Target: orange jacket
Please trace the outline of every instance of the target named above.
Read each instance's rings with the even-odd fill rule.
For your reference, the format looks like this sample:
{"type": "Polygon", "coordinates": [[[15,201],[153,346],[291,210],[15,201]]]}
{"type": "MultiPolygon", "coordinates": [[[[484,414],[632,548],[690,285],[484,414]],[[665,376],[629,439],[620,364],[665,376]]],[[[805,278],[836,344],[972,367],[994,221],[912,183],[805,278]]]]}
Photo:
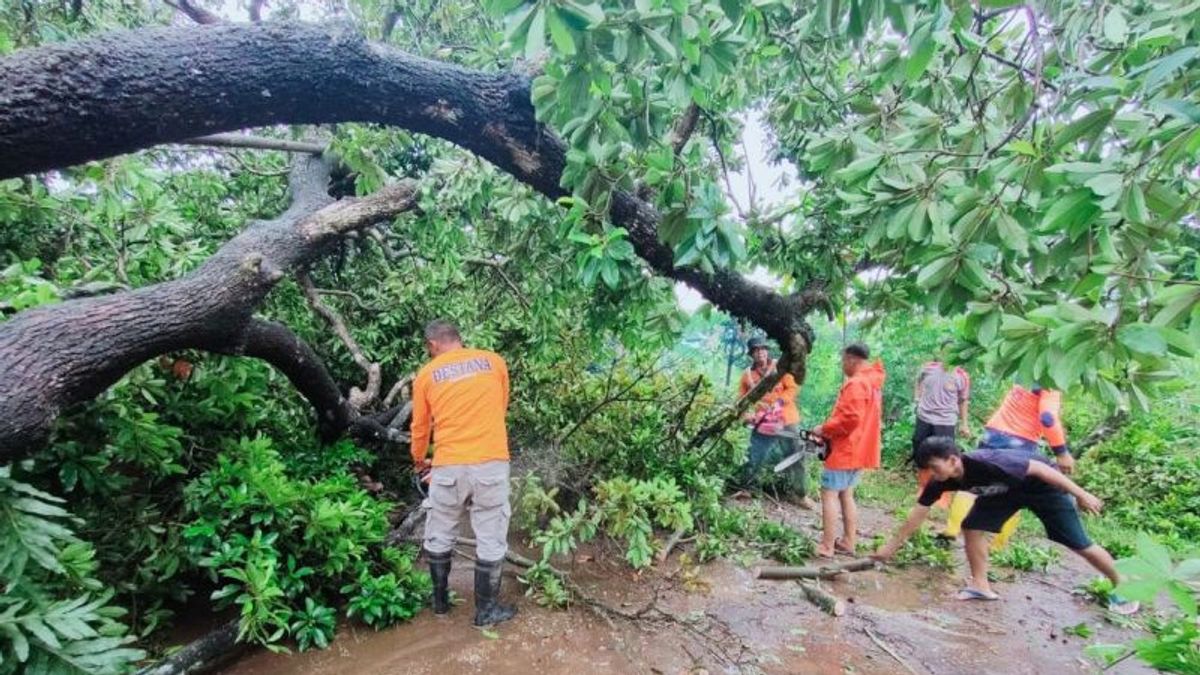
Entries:
{"type": "Polygon", "coordinates": [[[1036,393],[1015,384],[1008,392],[1000,406],[986,423],[987,428],[1024,439],[1036,443],[1044,437],[1049,445],[1057,452],[1064,450],[1066,445],[1065,433],[1061,421],[1061,391],[1044,389],[1036,393]]]}
{"type": "MultiPolygon", "coordinates": [[[[798,424],[801,418],[800,414],[795,402],[799,389],[793,376],[789,373],[784,375],[774,388],[762,397],[756,404],[756,413],[763,414],[775,408],[781,410],[782,424],[798,424]]],[[[742,375],[739,387],[739,397],[744,397],[762,378],[753,368],[748,368],[742,375]]],[[[768,372],[773,371],[776,365],[773,361],[768,372]]]]}
{"type": "Polygon", "coordinates": [[[461,348],[444,353],[431,360],[419,370],[414,383],[411,451],[415,464],[424,461],[429,447],[431,426],[435,438],[434,466],[473,464],[509,458],[505,420],[509,397],[509,376],[505,361],[497,354],[484,350],[461,348]]]}
{"type": "Polygon", "coordinates": [[[823,434],[830,439],[830,450],[825,462],[826,469],[845,470],[879,468],[881,460],[882,388],[886,375],[881,360],[863,367],[854,375],[844,382],[829,418],[822,425],[823,434]]]}

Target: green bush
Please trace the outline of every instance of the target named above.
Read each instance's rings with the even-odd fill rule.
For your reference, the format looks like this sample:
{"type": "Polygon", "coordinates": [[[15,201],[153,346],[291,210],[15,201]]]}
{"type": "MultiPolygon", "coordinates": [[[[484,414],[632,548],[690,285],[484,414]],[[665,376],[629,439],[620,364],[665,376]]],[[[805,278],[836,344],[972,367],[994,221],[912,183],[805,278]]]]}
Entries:
{"type": "MultiPolygon", "coordinates": [[[[1161,408],[1134,419],[1113,436],[1086,453],[1079,463],[1077,481],[1106,502],[1105,519],[1127,528],[1151,533],[1174,550],[1186,550],[1200,540],[1200,453],[1196,443],[1200,436],[1192,426],[1195,415],[1161,408]]],[[[1113,544],[1118,553],[1129,553],[1129,541],[1102,541],[1103,545],[1113,544]]]]}

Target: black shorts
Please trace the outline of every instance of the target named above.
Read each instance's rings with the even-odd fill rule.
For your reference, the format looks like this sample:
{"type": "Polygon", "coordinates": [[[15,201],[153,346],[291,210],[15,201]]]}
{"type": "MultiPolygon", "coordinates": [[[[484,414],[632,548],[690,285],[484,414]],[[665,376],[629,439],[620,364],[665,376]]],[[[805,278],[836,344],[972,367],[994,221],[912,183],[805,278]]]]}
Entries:
{"type": "Polygon", "coordinates": [[[951,438],[955,437],[956,428],[952,425],[948,426],[944,425],[933,425],[917,417],[914,427],[914,432],[912,438],[912,457],[910,461],[915,460],[916,452],[923,441],[934,436],[946,436],[951,438]]]}
{"type": "Polygon", "coordinates": [[[1087,548],[1093,544],[1084,529],[1073,499],[1062,491],[1046,491],[1017,494],[1008,493],[981,497],[976,500],[971,510],[962,523],[962,528],[997,533],[1009,518],[1022,508],[1029,508],[1042,523],[1049,539],[1077,551],[1087,548]]]}

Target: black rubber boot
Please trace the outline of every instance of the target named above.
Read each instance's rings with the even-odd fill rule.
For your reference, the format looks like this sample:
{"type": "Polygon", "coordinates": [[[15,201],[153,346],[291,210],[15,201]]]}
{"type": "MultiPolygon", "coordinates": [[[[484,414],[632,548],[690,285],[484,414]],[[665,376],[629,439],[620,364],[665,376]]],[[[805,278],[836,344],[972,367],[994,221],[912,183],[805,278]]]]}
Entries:
{"type": "Polygon", "coordinates": [[[434,553],[427,550],[425,552],[428,558],[433,586],[432,606],[435,614],[442,615],[448,613],[450,606],[448,580],[451,567],[451,560],[452,552],[434,553]]]}
{"type": "Polygon", "coordinates": [[[503,560],[493,561],[481,561],[476,562],[475,573],[475,587],[476,613],[473,625],[480,626],[488,626],[506,621],[514,617],[517,612],[516,607],[500,604],[499,597],[501,584],[503,560]]]}

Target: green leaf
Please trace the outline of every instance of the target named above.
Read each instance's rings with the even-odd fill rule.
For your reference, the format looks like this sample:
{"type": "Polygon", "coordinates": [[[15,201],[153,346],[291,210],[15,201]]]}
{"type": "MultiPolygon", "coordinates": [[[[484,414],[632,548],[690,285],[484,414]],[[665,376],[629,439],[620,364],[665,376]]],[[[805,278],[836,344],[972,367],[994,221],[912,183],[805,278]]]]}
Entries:
{"type": "Polygon", "coordinates": [[[546,14],[544,8],[539,6],[535,11],[526,37],[524,54],[526,59],[531,61],[536,59],[545,49],[545,34],[546,14]]]}
{"type": "Polygon", "coordinates": [[[573,56],[576,52],[576,45],[570,29],[560,15],[559,10],[551,7],[548,14],[548,23],[552,39],[558,51],[565,56],[573,56]]]}
{"type": "Polygon", "coordinates": [[[1103,23],[1103,34],[1108,41],[1115,44],[1123,44],[1128,32],[1128,26],[1121,9],[1119,5],[1112,5],[1106,14],[1103,23]]]}
{"type": "Polygon", "coordinates": [[[1088,189],[1079,189],[1054,201],[1044,215],[1039,230],[1044,233],[1072,232],[1081,222],[1089,222],[1098,214],[1099,209],[1092,201],[1092,192],[1088,189]]]}
{"type": "Polygon", "coordinates": [[[1023,254],[1028,252],[1028,233],[1012,216],[1002,211],[996,219],[997,231],[1004,246],[1010,250],[1023,254]]]}
{"type": "Polygon", "coordinates": [[[1060,150],[1067,145],[1080,139],[1089,139],[1099,135],[1112,120],[1115,114],[1115,109],[1103,108],[1089,113],[1067,125],[1055,135],[1051,149],[1056,152],[1060,150]]]}
{"type": "Polygon", "coordinates": [[[957,260],[953,255],[938,258],[924,266],[919,273],[916,282],[919,288],[928,289],[941,284],[953,273],[957,266],[957,260]]]}
{"type": "Polygon", "coordinates": [[[926,24],[917,30],[910,41],[910,54],[905,65],[905,77],[910,84],[915,82],[923,76],[937,50],[937,44],[932,38],[930,25],[926,24]]]}
{"type": "Polygon", "coordinates": [[[1123,326],[1117,331],[1118,341],[1135,353],[1158,357],[1165,356],[1168,348],[1166,340],[1155,326],[1137,323],[1123,326]]]}
{"type": "Polygon", "coordinates": [[[878,167],[882,160],[882,155],[878,154],[870,154],[852,162],[843,168],[833,173],[834,179],[847,184],[852,184],[860,180],[868,175],[878,167]]]}
{"type": "Polygon", "coordinates": [[[678,54],[673,44],[655,29],[645,29],[644,32],[652,48],[663,62],[670,63],[678,60],[678,54]]]}
{"type": "Polygon", "coordinates": [[[1097,196],[1105,197],[1117,193],[1123,188],[1123,176],[1113,173],[1104,173],[1096,176],[1085,183],[1097,196]]]}

